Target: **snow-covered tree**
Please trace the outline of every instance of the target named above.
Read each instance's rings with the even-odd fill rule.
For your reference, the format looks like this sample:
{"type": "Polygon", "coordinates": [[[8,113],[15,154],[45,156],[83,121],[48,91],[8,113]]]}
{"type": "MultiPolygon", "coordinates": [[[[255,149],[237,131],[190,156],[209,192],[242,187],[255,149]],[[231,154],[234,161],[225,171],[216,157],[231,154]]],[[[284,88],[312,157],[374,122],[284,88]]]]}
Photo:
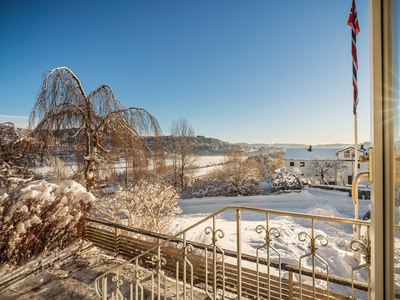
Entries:
{"type": "Polygon", "coordinates": [[[5,191],[0,191],[0,264],[19,265],[23,263],[28,259],[46,251],[61,249],[82,237],[84,231],[85,217],[95,199],[95,197],[79,184],[73,181],[65,181],[58,186],[44,181],[32,181],[13,190],[5,191]]]}
{"type": "Polygon", "coordinates": [[[222,171],[217,174],[222,180],[226,191],[226,195],[251,195],[256,194],[259,188],[259,185],[262,179],[262,168],[258,162],[256,162],[254,158],[245,158],[240,151],[233,151],[227,155],[223,165],[222,171]]]}
{"type": "Polygon", "coordinates": [[[13,123],[7,122],[5,123],[0,123],[0,188],[5,188],[14,187],[32,180],[34,177],[34,172],[24,165],[23,160],[27,155],[28,151],[32,149],[36,144],[33,138],[18,133],[13,123]]]}
{"type": "MultiPolygon", "coordinates": [[[[283,154],[279,154],[277,158],[271,158],[267,161],[266,165],[268,174],[274,174],[275,170],[282,168],[285,165],[284,160],[284,156],[283,154]]],[[[270,179],[272,177],[271,175],[270,179]]]]}
{"type": "Polygon", "coordinates": [[[109,197],[97,200],[93,208],[92,213],[95,217],[104,218],[110,221],[123,224],[140,229],[149,230],[154,232],[165,233],[169,228],[171,218],[181,211],[179,205],[180,196],[173,186],[165,185],[157,183],[150,183],[145,181],[141,181],[136,185],[125,190],[118,191],[113,197],[109,197]]]}
{"type": "MultiPolygon", "coordinates": [[[[126,150],[126,155],[140,156],[144,162],[152,158],[157,161],[163,158],[161,144],[157,138],[160,133],[160,128],[156,119],[144,109],[139,107],[127,107],[117,99],[110,86],[102,85],[87,96],[78,77],[69,68],[61,67],[52,70],[45,77],[38,97],[30,116],[30,127],[39,141],[43,151],[51,147],[64,147],[63,151],[68,151],[74,153],[80,167],[79,174],[83,174],[87,190],[91,190],[95,183],[95,177],[100,166],[105,164],[114,150],[113,145],[118,144],[126,150]],[[155,138],[154,143],[149,147],[142,136],[151,136],[155,138]],[[65,135],[73,129],[73,137],[65,135]]],[[[153,166],[158,166],[157,162],[153,162],[153,166]]]]}
{"type": "Polygon", "coordinates": [[[303,187],[302,186],[299,175],[293,172],[280,172],[275,175],[273,179],[273,185],[279,189],[280,190],[295,190],[300,189],[303,187]]]}
{"type": "Polygon", "coordinates": [[[337,171],[338,173],[338,170],[342,169],[343,162],[340,160],[329,160],[323,157],[316,156],[313,160],[311,160],[308,164],[307,168],[308,174],[309,176],[313,176],[320,177],[323,182],[327,185],[328,185],[328,183],[326,179],[327,176],[334,176],[337,171]]]}

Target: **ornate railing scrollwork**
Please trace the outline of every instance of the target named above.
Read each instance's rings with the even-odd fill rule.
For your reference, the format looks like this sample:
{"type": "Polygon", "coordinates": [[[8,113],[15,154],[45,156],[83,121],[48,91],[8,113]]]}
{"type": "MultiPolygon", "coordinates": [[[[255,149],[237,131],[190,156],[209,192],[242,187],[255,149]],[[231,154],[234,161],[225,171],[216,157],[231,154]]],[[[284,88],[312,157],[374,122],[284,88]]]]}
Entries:
{"type": "Polygon", "coordinates": [[[316,246],[317,239],[321,239],[319,243],[323,246],[327,246],[329,242],[325,236],[319,235],[314,235],[314,218],[311,221],[311,231],[312,231],[311,235],[303,231],[298,234],[298,238],[301,242],[305,242],[307,236],[310,240],[310,245],[308,248],[310,249],[310,253],[303,255],[299,258],[299,272],[300,294],[300,299],[302,299],[302,259],[311,256],[312,258],[312,270],[313,292],[313,297],[315,298],[316,289],[315,274],[315,258],[316,258],[325,265],[326,269],[327,294],[329,300],[329,266],[327,262],[320,256],[315,252],[319,249],[316,246]]]}
{"type": "Polygon", "coordinates": [[[281,232],[275,227],[269,228],[269,214],[266,214],[266,226],[262,225],[258,225],[255,230],[259,234],[265,233],[265,244],[257,248],[256,252],[256,256],[257,262],[256,261],[257,281],[257,299],[260,299],[260,295],[259,264],[259,250],[266,247],[267,249],[267,265],[268,275],[267,273],[268,279],[268,299],[272,298],[271,297],[271,282],[270,261],[270,248],[278,255],[279,261],[279,266],[278,270],[279,274],[279,298],[283,297],[282,296],[282,291],[281,284],[282,286],[281,277],[281,256],[279,252],[271,244],[272,239],[271,238],[271,233],[275,238],[279,238],[281,236],[281,232]]]}
{"type": "Polygon", "coordinates": [[[122,278],[121,280],[119,277],[120,269],[118,269],[117,268],[116,273],[113,277],[112,275],[111,281],[115,283],[115,288],[111,293],[112,298],[117,300],[119,299],[123,300],[124,298],[120,290],[120,288],[123,284],[122,278]]]}
{"type": "Polygon", "coordinates": [[[207,235],[211,233],[212,233],[212,245],[217,244],[215,243],[219,240],[217,239],[222,239],[225,235],[224,231],[220,229],[216,230],[213,230],[211,226],[209,226],[204,229],[206,230],[204,230],[207,235]]]}
{"type": "Polygon", "coordinates": [[[193,247],[191,244],[187,244],[186,235],[186,233],[183,233],[183,242],[179,242],[176,246],[178,250],[183,250],[183,259],[180,261],[176,261],[176,298],[180,300],[179,293],[179,274],[180,276],[179,266],[180,262],[182,262],[183,266],[183,274],[182,278],[183,284],[183,299],[185,300],[187,296],[187,266],[189,266],[190,270],[190,299],[194,299],[193,294],[193,267],[192,263],[188,260],[188,255],[194,251],[193,247]]]}
{"type": "Polygon", "coordinates": [[[207,235],[212,234],[211,238],[212,242],[209,247],[212,247],[212,252],[213,260],[212,258],[213,290],[213,294],[211,294],[209,290],[208,279],[209,268],[208,263],[208,246],[205,249],[205,279],[206,293],[210,298],[215,300],[218,296],[217,283],[217,252],[221,253],[222,257],[222,298],[225,299],[225,255],[224,250],[217,245],[218,239],[222,239],[225,235],[224,231],[220,229],[216,229],[216,215],[213,218],[213,226],[206,227],[204,231],[207,235]]]}
{"type": "Polygon", "coordinates": [[[143,271],[139,266],[139,262],[137,258],[135,261],[135,265],[129,268],[129,271],[134,274],[133,282],[130,285],[130,299],[139,299],[139,288],[140,290],[140,299],[143,300],[144,298],[143,286],[140,281],[141,277],[145,276],[143,271]],[[135,292],[135,297],[133,297],[133,292],[135,292]],[[135,288],[132,287],[135,285],[135,288]]]}
{"type": "Polygon", "coordinates": [[[167,297],[167,288],[166,281],[167,279],[163,271],[162,267],[166,265],[167,263],[166,259],[162,257],[161,256],[161,248],[159,245],[157,248],[157,254],[152,256],[151,259],[152,263],[155,265],[156,269],[151,275],[151,299],[154,299],[154,286],[155,286],[154,282],[155,280],[154,275],[157,275],[157,295],[158,299],[160,299],[161,287],[161,279],[162,277],[164,288],[164,297],[167,297]]]}
{"type": "Polygon", "coordinates": [[[354,267],[352,269],[351,281],[352,283],[352,298],[354,298],[354,272],[361,269],[366,268],[367,268],[367,273],[368,295],[368,300],[370,299],[371,283],[371,242],[369,238],[369,228],[367,228],[367,236],[366,240],[353,240],[350,244],[351,249],[356,252],[361,250],[361,248],[363,248],[365,253],[365,263],[354,267]]]}

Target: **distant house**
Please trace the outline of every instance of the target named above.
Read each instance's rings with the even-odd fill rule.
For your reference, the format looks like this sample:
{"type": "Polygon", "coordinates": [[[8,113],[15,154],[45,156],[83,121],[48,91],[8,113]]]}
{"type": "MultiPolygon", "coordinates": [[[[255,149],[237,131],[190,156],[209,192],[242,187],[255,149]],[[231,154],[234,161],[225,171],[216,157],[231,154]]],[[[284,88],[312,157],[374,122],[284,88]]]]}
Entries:
{"type": "MultiPolygon", "coordinates": [[[[291,148],[287,149],[284,157],[285,165],[285,171],[295,172],[300,175],[301,180],[303,183],[314,184],[324,184],[319,176],[310,175],[310,164],[315,162],[315,159],[325,160],[333,164],[337,165],[326,178],[328,183],[334,185],[351,185],[354,177],[354,147],[349,147],[337,149],[319,148],[312,148],[311,146],[308,148],[291,148]]],[[[359,172],[368,171],[368,161],[364,162],[358,162],[358,168],[359,172]]],[[[364,155],[365,157],[367,151],[361,147],[358,151],[358,157],[364,155]]]]}

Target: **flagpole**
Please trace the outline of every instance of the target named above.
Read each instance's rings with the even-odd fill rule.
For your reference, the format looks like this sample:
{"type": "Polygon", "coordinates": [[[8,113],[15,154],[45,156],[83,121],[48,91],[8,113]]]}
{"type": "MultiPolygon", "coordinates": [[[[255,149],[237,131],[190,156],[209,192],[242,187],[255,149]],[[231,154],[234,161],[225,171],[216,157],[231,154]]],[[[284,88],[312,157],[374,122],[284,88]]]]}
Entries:
{"type": "MultiPolygon", "coordinates": [[[[358,197],[358,181],[354,183],[354,179],[358,172],[358,140],[357,119],[357,111],[354,115],[354,127],[355,143],[354,148],[355,146],[354,157],[354,171],[353,184],[355,184],[354,195],[351,195],[356,199],[355,210],[355,220],[358,220],[359,216],[358,197]]],[[[357,225],[353,225],[353,236],[354,240],[360,240],[360,227],[357,225]]],[[[361,255],[360,251],[353,251],[354,258],[359,263],[361,259],[361,255]]]]}
{"type": "MultiPolygon", "coordinates": [[[[358,20],[356,8],[355,4],[355,0],[353,0],[347,25],[351,26],[352,40],[352,46],[353,68],[353,103],[354,125],[354,135],[355,139],[354,148],[354,175],[353,179],[354,189],[354,195],[352,195],[356,201],[355,206],[355,218],[357,221],[359,217],[358,204],[358,183],[354,181],[354,179],[358,173],[358,159],[357,120],[357,106],[359,101],[358,96],[358,86],[357,79],[358,63],[357,58],[356,37],[360,30],[358,20]]],[[[358,225],[353,225],[353,236],[355,240],[360,240],[360,230],[358,225]]],[[[355,259],[360,263],[360,251],[355,251],[357,252],[353,252],[355,259]]]]}
{"type": "MultiPolygon", "coordinates": [[[[354,145],[355,149],[354,154],[354,177],[358,174],[358,137],[357,118],[357,114],[354,114],[354,125],[355,141],[354,145]]],[[[354,196],[356,200],[355,209],[355,218],[357,221],[359,216],[358,203],[358,182],[355,182],[355,194],[354,196]]],[[[354,182],[354,178],[353,179],[354,182]]]]}

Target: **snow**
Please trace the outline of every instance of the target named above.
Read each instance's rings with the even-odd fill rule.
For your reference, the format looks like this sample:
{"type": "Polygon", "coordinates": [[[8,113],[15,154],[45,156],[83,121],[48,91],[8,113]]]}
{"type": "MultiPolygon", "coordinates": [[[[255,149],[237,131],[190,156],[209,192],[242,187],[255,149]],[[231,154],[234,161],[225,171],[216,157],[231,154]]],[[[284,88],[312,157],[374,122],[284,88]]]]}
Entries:
{"type": "MultiPolygon", "coordinates": [[[[77,245],[73,245],[67,249],[50,255],[41,260],[34,260],[20,270],[14,271],[12,275],[6,276],[0,278],[0,286],[18,272],[22,276],[31,273],[31,275],[20,281],[9,285],[0,290],[0,299],[5,300],[17,299],[22,300],[34,299],[37,300],[43,300],[86,299],[97,300],[93,284],[96,278],[110,269],[125,262],[123,259],[108,255],[96,247],[88,248],[84,246],[77,250],[77,245]]],[[[128,264],[127,268],[123,268],[120,273],[120,278],[124,284],[120,289],[125,293],[130,284],[126,284],[132,281],[132,264],[128,264]]],[[[141,276],[145,294],[143,299],[150,299],[151,270],[144,270],[141,276]]],[[[194,299],[206,299],[203,290],[194,288],[194,299]]],[[[173,293],[175,290],[173,287],[173,281],[167,279],[168,290],[173,293]]],[[[0,273],[8,267],[0,266],[0,273]]],[[[110,279],[109,289],[113,283],[110,279]]],[[[172,295],[171,299],[176,299],[175,295],[172,295]]]]}
{"type": "MultiPolygon", "coordinates": [[[[354,206],[348,193],[310,188],[306,188],[299,193],[275,194],[256,196],[222,197],[183,199],[179,203],[182,211],[175,219],[173,226],[179,226],[183,229],[196,223],[213,213],[229,205],[262,208],[266,209],[346,218],[354,218],[354,206]]],[[[86,265],[93,265],[93,269],[83,268],[78,264],[78,268],[73,270],[67,265],[67,269],[56,266],[45,273],[41,272],[37,275],[31,276],[23,282],[15,284],[3,295],[12,299],[13,294],[20,296],[20,288],[30,286],[29,291],[23,295],[26,299],[34,298],[36,291],[35,287],[41,287],[39,292],[44,296],[52,297],[59,292],[63,297],[66,290],[72,291],[77,290],[89,300],[93,295],[93,279],[106,271],[114,260],[108,262],[106,266],[100,268],[105,258],[97,259],[91,251],[84,255],[86,265]],[[81,269],[87,273],[80,274],[81,269]]],[[[315,234],[324,236],[328,238],[329,244],[325,247],[320,244],[322,239],[317,240],[317,253],[329,263],[329,274],[351,279],[351,268],[359,264],[354,260],[349,244],[353,239],[352,234],[352,226],[333,222],[315,221],[315,234]]],[[[280,237],[272,237],[272,244],[281,255],[282,262],[298,266],[300,256],[309,253],[309,241],[308,237],[303,243],[298,237],[301,232],[311,233],[311,220],[270,214],[270,227],[276,227],[280,232],[280,237]]],[[[265,225],[265,213],[243,212],[241,218],[241,231],[242,253],[256,255],[256,250],[264,244],[265,232],[257,233],[255,228],[260,225],[265,225]]],[[[232,210],[218,214],[216,221],[216,228],[223,230],[225,236],[217,242],[223,248],[236,251],[236,211],[232,210]]],[[[204,229],[212,224],[211,220],[189,231],[188,238],[210,243],[210,235],[204,234],[204,229]]],[[[69,191],[78,197],[80,196],[80,187],[71,182],[65,182],[57,188],[56,193],[60,191],[65,192],[69,191]]],[[[29,219],[16,225],[16,232],[22,232],[36,221],[35,214],[29,219]]],[[[370,200],[359,200],[359,215],[362,216],[369,210],[370,200]]],[[[338,285],[330,284],[330,290],[350,295],[350,289],[338,285]]],[[[40,257],[20,268],[24,270],[41,263],[40,257]]],[[[366,271],[356,272],[356,280],[366,282],[366,271]]],[[[304,259],[301,264],[306,268],[311,268],[311,260],[304,259]]],[[[366,293],[356,291],[356,297],[366,299],[366,293]]],[[[8,266],[2,266],[0,278],[7,272],[8,266]]],[[[266,248],[260,248],[260,256],[266,257],[266,248]]],[[[324,271],[322,264],[317,262],[317,271],[324,271]]],[[[303,283],[310,283],[310,279],[303,276],[303,283]]],[[[22,204],[18,209],[23,212],[27,209],[22,204]]],[[[318,286],[325,287],[325,283],[318,280],[318,286]]],[[[61,222],[71,222],[70,218],[63,218],[61,222]]],[[[59,216],[63,213],[64,206],[60,206],[59,216]]],[[[61,203],[66,205],[66,199],[62,198],[61,203]]],[[[271,259],[277,259],[277,255],[272,255],[271,259]]],[[[32,188],[24,192],[35,190],[32,188]]],[[[297,275],[294,280],[299,280],[297,275]]]]}
{"type": "Polygon", "coordinates": [[[195,165],[202,167],[216,165],[217,165],[224,162],[225,156],[201,156],[195,161],[195,165]]]}
{"type": "MultiPolygon", "coordinates": [[[[306,188],[299,193],[281,194],[274,194],[259,196],[198,198],[181,200],[180,204],[182,212],[177,218],[177,223],[182,223],[181,228],[186,228],[200,221],[209,215],[227,206],[232,205],[311,214],[331,217],[354,218],[354,206],[351,198],[344,192],[306,188]]],[[[318,249],[317,253],[329,264],[329,274],[351,279],[351,268],[358,265],[350,249],[350,243],[353,239],[352,225],[332,222],[319,221],[315,220],[315,235],[321,235],[329,239],[329,244],[325,247],[320,244],[324,239],[318,239],[316,245],[318,249]]],[[[305,242],[301,242],[298,236],[300,232],[305,232],[311,235],[311,220],[286,216],[274,215],[270,214],[270,228],[275,226],[280,232],[280,238],[272,238],[272,245],[280,252],[282,262],[298,266],[301,255],[309,253],[310,239],[307,237],[305,242]]],[[[241,221],[241,231],[242,253],[256,256],[256,249],[264,244],[265,231],[259,234],[255,230],[258,225],[265,225],[266,219],[264,213],[242,212],[241,221]]],[[[225,237],[218,242],[225,249],[236,251],[236,210],[223,211],[217,216],[216,227],[225,233],[225,237]]],[[[210,220],[200,226],[194,228],[188,235],[189,239],[195,239],[205,235],[204,228],[213,224],[210,220]]],[[[361,218],[369,209],[370,200],[361,200],[359,204],[359,214],[361,218]]],[[[331,284],[330,290],[350,295],[349,288],[331,284]]],[[[367,280],[365,271],[357,272],[355,279],[363,282],[367,280]]],[[[301,264],[306,268],[311,269],[311,260],[303,259],[301,264]]],[[[325,269],[321,263],[317,263],[317,270],[323,272],[325,269]]],[[[357,297],[366,298],[366,293],[357,291],[357,297]]],[[[260,253],[266,257],[266,249],[262,248],[260,253]]],[[[303,276],[302,281],[306,283],[309,278],[303,276]]],[[[277,255],[272,255],[271,259],[277,259],[277,255]]],[[[324,282],[319,282],[322,287],[326,286],[324,282]]],[[[207,235],[208,242],[212,242],[207,235]]]]}
{"type": "MultiPolygon", "coordinates": [[[[85,188],[76,182],[69,180],[62,183],[58,186],[54,184],[43,181],[36,181],[30,182],[14,190],[8,195],[0,199],[0,229],[3,233],[0,237],[0,244],[7,244],[10,246],[2,250],[0,257],[0,262],[6,262],[11,265],[17,265],[32,255],[37,255],[48,249],[54,250],[59,247],[62,248],[66,241],[71,240],[76,240],[78,237],[76,227],[82,217],[82,211],[89,209],[90,205],[95,199],[93,194],[86,192],[85,188]],[[24,256],[17,253],[24,250],[24,256]]],[[[83,234],[81,228],[79,234],[83,234]]]]}
{"type": "Polygon", "coordinates": [[[216,171],[222,170],[222,167],[224,166],[219,165],[217,166],[201,167],[192,171],[192,175],[194,178],[201,177],[216,171]]]}
{"type": "Polygon", "coordinates": [[[288,148],[285,153],[284,157],[285,161],[287,159],[304,159],[311,160],[316,158],[317,156],[332,160],[337,159],[337,152],[341,151],[343,148],[334,149],[320,148],[313,148],[312,151],[308,151],[308,148],[288,148]]]}
{"type": "MultiPolygon", "coordinates": [[[[201,168],[203,167],[214,166],[223,163],[225,156],[199,156],[195,161],[194,165],[201,168]]],[[[119,173],[125,172],[126,168],[126,163],[124,159],[122,159],[118,162],[114,163],[109,167],[119,173]]],[[[45,174],[57,168],[52,167],[48,166],[44,166],[42,167],[38,167],[34,168],[35,172],[39,174],[45,174]]],[[[68,173],[72,173],[77,172],[77,164],[70,164],[60,168],[68,173]]],[[[171,159],[167,159],[166,162],[167,165],[172,165],[173,161],[171,159]]],[[[128,165],[128,169],[132,167],[128,165]]]]}

